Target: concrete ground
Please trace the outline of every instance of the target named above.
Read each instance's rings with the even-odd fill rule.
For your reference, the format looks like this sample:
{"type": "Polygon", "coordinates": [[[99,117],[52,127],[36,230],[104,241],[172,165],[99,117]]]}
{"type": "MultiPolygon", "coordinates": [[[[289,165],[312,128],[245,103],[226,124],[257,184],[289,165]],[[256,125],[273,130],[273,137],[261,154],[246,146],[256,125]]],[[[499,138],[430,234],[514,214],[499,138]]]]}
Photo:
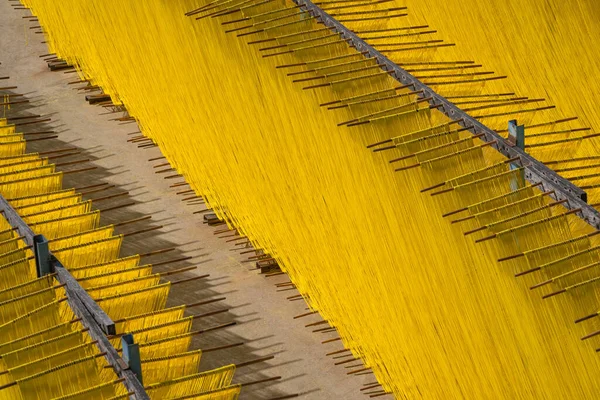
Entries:
{"type": "MultiPolygon", "coordinates": [[[[198,266],[197,270],[171,277],[175,281],[198,275],[210,274],[209,278],[172,286],[169,305],[189,304],[203,300],[226,297],[223,301],[191,308],[190,313],[201,314],[224,309],[229,311],[194,321],[194,331],[235,320],[237,325],[194,337],[193,347],[202,349],[243,342],[241,346],[205,353],[201,366],[203,370],[230,363],[239,363],[275,354],[274,359],[237,369],[234,383],[242,383],[278,376],[282,379],[243,387],[241,399],[277,399],[299,394],[302,399],[355,399],[369,397],[360,392],[362,385],[375,381],[374,375],[349,376],[347,367],[362,364],[358,361],[334,365],[349,358],[347,352],[331,357],[325,353],[343,349],[339,341],[326,344],[320,342],[336,337],[335,332],[312,332],[327,325],[306,328],[305,324],[321,321],[318,314],[296,319],[292,317],[308,312],[304,301],[288,301],[287,297],[297,294],[295,290],[278,291],[274,284],[290,281],[286,274],[268,278],[250,269],[254,264],[241,262],[251,254],[240,255],[239,246],[220,237],[232,234],[214,235],[225,226],[213,228],[202,223],[203,215],[192,213],[205,208],[202,204],[191,205],[182,199],[190,195],[176,195],[190,187],[169,188],[182,178],[164,179],[171,172],[154,173],[167,167],[157,167],[166,160],[147,161],[161,155],[157,148],[141,149],[135,144],[127,142],[138,129],[136,123],[121,123],[110,119],[121,117],[122,113],[108,114],[109,109],[88,105],[81,84],[67,85],[78,75],[61,71],[51,73],[40,56],[48,52],[42,35],[29,28],[38,24],[22,17],[31,13],[12,9],[11,2],[3,1],[0,5],[0,76],[10,76],[10,80],[0,80],[0,87],[19,86],[11,92],[26,95],[30,103],[14,106],[6,116],[48,115],[51,121],[41,124],[26,125],[19,129],[24,132],[56,131],[59,138],[28,143],[28,151],[44,151],[74,146],[81,150],[80,154],[55,160],[59,163],[90,158],[90,162],[65,166],[58,169],[71,170],[95,166],[96,170],[65,175],[65,187],[82,187],[106,182],[115,186],[85,197],[97,198],[129,191],[127,195],[96,203],[100,209],[133,202],[130,206],[102,213],[103,223],[113,223],[151,215],[152,219],[117,228],[117,232],[122,233],[163,225],[161,229],[125,238],[122,256],[175,247],[171,252],[142,258],[142,263],[156,263],[188,257],[192,259],[156,266],[155,271],[163,272],[191,265],[198,266]]],[[[25,136],[29,139],[49,136],[42,134],[25,136]]]]}

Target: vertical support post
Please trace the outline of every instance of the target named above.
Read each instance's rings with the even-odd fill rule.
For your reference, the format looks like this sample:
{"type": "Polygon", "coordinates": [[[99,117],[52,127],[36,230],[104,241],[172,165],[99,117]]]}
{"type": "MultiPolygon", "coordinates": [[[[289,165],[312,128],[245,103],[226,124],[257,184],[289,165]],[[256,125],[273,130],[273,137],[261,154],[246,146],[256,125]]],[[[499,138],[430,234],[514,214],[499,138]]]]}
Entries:
{"type": "Polygon", "coordinates": [[[510,120],[508,123],[508,132],[509,134],[508,141],[513,147],[515,146],[523,150],[525,149],[524,125],[517,125],[517,120],[510,120]]]}
{"type": "MultiPolygon", "coordinates": [[[[507,140],[508,144],[514,147],[518,147],[523,151],[525,147],[524,125],[518,125],[517,120],[510,120],[508,123],[508,133],[509,135],[507,140]]],[[[511,183],[511,189],[514,191],[520,188],[517,181],[513,180],[511,183]]],[[[510,167],[511,170],[521,168],[511,162],[510,167]]],[[[522,174],[523,179],[525,179],[524,171],[523,169],[522,174]]]]}
{"type": "Polygon", "coordinates": [[[49,274],[53,272],[52,262],[47,239],[43,235],[39,234],[33,237],[34,255],[36,263],[36,267],[37,273],[38,278],[49,274]]]}
{"type": "Polygon", "coordinates": [[[122,347],[122,357],[124,362],[128,364],[129,369],[134,373],[141,384],[143,385],[141,363],[140,355],[139,350],[139,345],[135,343],[132,334],[126,334],[121,337],[122,347]]]}

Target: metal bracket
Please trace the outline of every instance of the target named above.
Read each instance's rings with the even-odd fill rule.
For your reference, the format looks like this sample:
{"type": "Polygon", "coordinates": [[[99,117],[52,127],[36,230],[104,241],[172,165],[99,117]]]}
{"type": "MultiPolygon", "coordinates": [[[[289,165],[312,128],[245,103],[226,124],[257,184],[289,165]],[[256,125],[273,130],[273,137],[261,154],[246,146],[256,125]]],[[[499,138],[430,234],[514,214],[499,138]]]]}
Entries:
{"type": "Polygon", "coordinates": [[[507,142],[514,147],[515,145],[519,148],[524,151],[525,147],[524,125],[517,125],[517,120],[510,120],[508,123],[508,130],[509,136],[507,142]]]}
{"type": "Polygon", "coordinates": [[[49,274],[54,272],[53,267],[51,260],[51,256],[47,239],[42,235],[33,235],[33,240],[34,258],[35,256],[37,274],[38,278],[49,274]]]}
{"type": "Polygon", "coordinates": [[[121,337],[121,341],[123,353],[123,361],[127,364],[129,369],[134,372],[139,382],[143,384],[141,364],[141,360],[139,350],[139,345],[134,342],[133,334],[126,334],[121,337]]]}
{"type": "MultiPolygon", "coordinates": [[[[508,123],[508,131],[509,135],[507,141],[511,146],[515,146],[524,151],[524,139],[525,141],[524,132],[524,125],[517,125],[517,120],[510,120],[508,123]]],[[[511,182],[511,187],[513,191],[518,189],[518,185],[516,180],[511,182]]],[[[510,163],[510,170],[520,169],[519,165],[514,163],[510,163]]],[[[520,174],[523,179],[525,178],[524,170],[520,170],[523,172],[520,174]]]]}

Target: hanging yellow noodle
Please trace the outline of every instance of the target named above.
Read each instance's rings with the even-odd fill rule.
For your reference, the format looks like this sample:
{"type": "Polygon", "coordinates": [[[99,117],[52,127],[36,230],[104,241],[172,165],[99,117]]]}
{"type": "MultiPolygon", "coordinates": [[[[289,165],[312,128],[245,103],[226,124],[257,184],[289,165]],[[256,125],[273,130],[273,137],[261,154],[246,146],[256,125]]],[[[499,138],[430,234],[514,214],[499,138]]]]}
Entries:
{"type": "Polygon", "coordinates": [[[74,214],[79,214],[86,213],[91,211],[91,201],[87,201],[85,202],[79,203],[56,208],[49,211],[44,211],[28,214],[22,214],[21,216],[25,222],[29,224],[33,224],[41,222],[55,219],[63,217],[74,214]]]}
{"type": "Polygon", "coordinates": [[[38,167],[42,167],[48,164],[48,159],[41,159],[36,159],[19,162],[13,163],[6,165],[0,166],[0,174],[4,175],[13,172],[32,169],[38,167]]]}
{"type": "Polygon", "coordinates": [[[154,399],[162,399],[175,398],[188,395],[192,393],[198,394],[209,391],[226,387],[230,385],[235,369],[235,365],[231,365],[187,376],[147,386],[146,390],[149,396],[154,399]]]}
{"type": "Polygon", "coordinates": [[[81,195],[73,195],[71,196],[48,200],[42,202],[30,204],[19,207],[15,207],[16,211],[23,215],[34,214],[47,211],[53,209],[60,208],[76,204],[81,201],[81,195]]]}
{"type": "Polygon", "coordinates": [[[137,268],[138,266],[140,257],[137,255],[124,258],[120,258],[105,262],[85,265],[80,267],[70,267],[69,269],[72,275],[76,278],[81,278],[93,276],[99,276],[104,274],[108,274],[125,271],[129,269],[137,268]]]}
{"type": "Polygon", "coordinates": [[[21,315],[57,300],[64,298],[65,294],[64,288],[53,289],[55,287],[50,287],[12,299],[0,303],[0,324],[3,324],[21,315]]]}
{"type": "Polygon", "coordinates": [[[114,320],[123,318],[136,313],[142,313],[156,311],[165,307],[170,287],[170,282],[151,287],[123,293],[101,298],[94,298],[98,302],[105,312],[114,320]]]}
{"type": "Polygon", "coordinates": [[[48,175],[54,172],[54,164],[50,165],[35,167],[28,169],[21,170],[4,173],[0,173],[0,182],[4,183],[26,179],[30,178],[43,176],[48,175]]]}
{"type": "Polygon", "coordinates": [[[120,395],[118,397],[124,396],[124,398],[129,398],[129,395],[123,386],[118,384],[116,381],[95,386],[84,390],[60,397],[56,397],[52,400],[81,400],[96,399],[100,400],[107,399],[114,399],[115,392],[120,395]]]}
{"type": "Polygon", "coordinates": [[[50,276],[45,276],[40,278],[31,280],[22,284],[13,286],[2,290],[0,290],[0,302],[12,299],[31,293],[36,292],[40,290],[48,288],[54,284],[54,279],[50,276]]]}
{"type": "Polygon", "coordinates": [[[170,398],[170,400],[209,400],[238,400],[241,389],[241,385],[233,385],[228,387],[209,391],[202,394],[197,394],[174,398],[170,398]]]}
{"type": "Polygon", "coordinates": [[[51,250],[75,246],[110,238],[114,231],[114,227],[110,225],[103,227],[74,234],[52,239],[49,240],[51,250]]]}
{"type": "Polygon", "coordinates": [[[25,363],[18,366],[7,369],[6,373],[2,376],[4,380],[3,384],[28,377],[40,371],[45,371],[57,365],[61,365],[71,361],[90,356],[92,356],[97,352],[97,348],[94,343],[86,343],[76,346],[72,346],[64,350],[28,363],[25,363]]]}
{"type": "Polygon", "coordinates": [[[135,331],[144,327],[158,325],[182,319],[185,308],[182,306],[162,310],[130,316],[118,321],[114,321],[117,333],[135,331]]]}
{"type": "Polygon", "coordinates": [[[191,375],[198,371],[201,357],[201,351],[197,350],[189,352],[172,355],[167,355],[154,358],[145,358],[142,363],[142,375],[144,379],[144,385],[147,385],[184,376],[191,375]]]}
{"type": "Polygon", "coordinates": [[[195,332],[190,332],[188,333],[184,333],[155,340],[146,342],[139,345],[140,355],[142,360],[164,356],[179,354],[185,352],[190,347],[192,338],[195,332]]]}
{"type": "Polygon", "coordinates": [[[86,288],[89,295],[93,298],[103,298],[128,292],[137,291],[156,286],[160,280],[160,274],[152,274],[154,275],[144,276],[126,280],[121,282],[103,284],[99,286],[91,286],[86,288]]]}
{"type": "MultiPolygon", "coordinates": [[[[133,335],[135,342],[140,344],[160,339],[171,336],[189,332],[193,321],[191,317],[187,317],[176,320],[158,323],[153,325],[151,321],[143,326],[145,327],[136,330],[126,331],[133,335]]],[[[120,337],[116,337],[111,340],[115,348],[120,348],[120,337]]],[[[102,306],[105,306],[101,303],[102,306]]]]}
{"type": "Polygon", "coordinates": [[[95,229],[99,226],[100,214],[97,210],[91,212],[54,219],[36,223],[28,224],[31,228],[44,235],[49,240],[87,230],[95,229]]]}
{"type": "Polygon", "coordinates": [[[16,154],[22,154],[25,152],[26,142],[23,140],[20,141],[4,143],[0,143],[0,157],[8,156],[16,154]]]}
{"type": "Polygon", "coordinates": [[[31,333],[13,340],[4,342],[0,346],[0,350],[4,355],[14,351],[18,351],[29,346],[34,346],[38,344],[73,332],[73,330],[81,329],[81,326],[71,322],[63,322],[31,333]]]}
{"type": "MultiPolygon", "coordinates": [[[[336,328],[345,345],[365,362],[385,388],[399,397],[513,399],[533,394],[541,398],[589,399],[597,395],[600,385],[594,374],[600,362],[587,345],[581,345],[579,328],[572,324],[574,315],[599,309],[592,295],[573,300],[572,293],[548,301],[522,287],[510,271],[525,271],[522,258],[506,269],[496,265],[497,258],[569,239],[585,228],[580,220],[544,209],[532,214],[526,203],[518,203],[508,216],[497,215],[485,224],[496,224],[495,238],[482,244],[465,239],[460,225],[446,223],[439,214],[466,208],[469,213],[483,212],[539,194],[539,189],[526,189],[523,171],[499,167],[463,180],[463,176],[506,161],[479,139],[432,150],[437,157],[419,154],[413,159],[421,166],[394,172],[387,162],[426,145],[420,142],[389,150],[389,154],[369,154],[364,146],[394,137],[394,145],[453,130],[444,114],[410,97],[380,98],[402,93],[388,72],[365,68],[368,63],[322,69],[337,63],[361,60],[362,55],[335,36],[306,43],[303,32],[324,27],[298,9],[276,20],[264,13],[296,5],[290,1],[270,2],[240,12],[251,26],[229,33],[221,22],[239,18],[239,14],[198,20],[185,17],[184,12],[203,6],[196,1],[100,2],[26,0],[47,32],[50,51],[78,68],[81,77],[103,88],[115,104],[124,104],[173,165],[220,216],[276,259],[312,307],[336,328]],[[249,42],[298,33],[289,47],[260,51],[249,42]],[[422,188],[456,179],[449,192],[433,196],[419,193],[422,188]],[[291,82],[288,72],[316,78],[316,82],[291,82]],[[171,104],[169,118],[160,118],[163,104],[171,104]]],[[[440,6],[439,2],[408,0],[410,16],[367,19],[372,5],[352,10],[365,15],[338,15],[355,32],[429,24],[460,46],[438,50],[437,44],[420,40],[416,45],[379,43],[374,45],[453,101],[480,101],[479,95],[514,92],[504,80],[489,80],[464,68],[427,74],[417,71],[441,65],[452,67],[490,61],[488,68],[512,71],[515,85],[529,97],[541,67],[552,79],[544,80],[550,93],[561,71],[551,57],[535,54],[536,68],[525,68],[519,63],[532,61],[520,42],[522,57],[511,57],[478,39],[463,18],[450,18],[458,0],[440,6]]],[[[555,43],[553,35],[529,22],[550,19],[568,39],[592,14],[589,0],[579,9],[553,2],[542,6],[530,0],[518,6],[494,0],[498,15],[470,0],[460,6],[477,14],[476,31],[496,39],[508,29],[520,38],[522,26],[541,43],[555,43]],[[553,15],[576,15],[575,23],[567,18],[557,22],[553,15]],[[505,26],[515,16],[522,23],[505,26]]],[[[498,107],[463,106],[495,130],[503,131],[513,117],[531,129],[559,130],[565,115],[545,104],[524,105],[513,100],[498,107]]],[[[96,300],[115,319],[164,308],[168,286],[163,285],[96,300]]],[[[106,242],[56,251],[68,269],[114,260],[119,253],[106,242]]],[[[148,390],[152,398],[175,398],[204,390],[227,387],[231,381],[201,386],[205,379],[196,377],[151,386],[148,390]]],[[[586,122],[596,123],[594,105],[564,91],[548,99],[568,112],[585,111],[586,122]]],[[[19,187],[0,184],[0,192],[11,198],[50,191],[22,181],[19,187]]],[[[575,48],[593,48],[592,34],[559,41],[576,58],[575,48]]],[[[559,157],[563,146],[531,147],[531,153],[549,159],[559,157]]],[[[0,153],[20,154],[25,147],[20,143],[2,143],[0,153]]],[[[576,141],[565,150],[590,155],[589,146],[576,141]]],[[[426,150],[444,144],[442,136],[427,141],[426,150]]],[[[565,256],[558,247],[548,262],[565,256]]],[[[573,290],[593,293],[592,284],[573,290]]],[[[466,135],[447,134],[455,142],[466,135]]],[[[584,78],[577,87],[588,87],[584,78]]]]}
{"type": "Polygon", "coordinates": [[[7,263],[0,265],[0,272],[3,277],[2,281],[0,282],[0,286],[2,289],[6,289],[28,282],[36,276],[35,267],[32,258],[25,258],[26,253],[21,250],[16,250],[18,251],[8,253],[16,253],[7,260],[7,257],[1,257],[0,260],[4,261],[8,261],[7,263]],[[10,261],[10,259],[14,259],[14,261],[10,261]]]}
{"type": "Polygon", "coordinates": [[[0,183],[0,193],[6,198],[11,198],[39,194],[60,189],[62,185],[62,173],[58,172],[39,177],[28,178],[16,180],[9,182],[0,183]]]}
{"type": "Polygon", "coordinates": [[[21,207],[36,203],[52,200],[60,198],[69,197],[75,194],[75,189],[63,189],[52,192],[21,197],[15,198],[9,198],[7,199],[15,209],[21,207]]]}
{"type": "MultiPolygon", "coordinates": [[[[152,273],[152,265],[147,265],[145,266],[136,267],[128,269],[123,272],[110,272],[93,275],[89,275],[84,278],[79,278],[78,280],[81,286],[89,290],[99,289],[101,287],[108,285],[114,285],[131,281],[132,279],[146,277],[152,273]]],[[[126,287],[125,286],[117,288],[118,291],[126,287]]]]}
{"type": "MultiPolygon", "coordinates": [[[[7,353],[2,353],[3,370],[17,367],[24,364],[31,363],[52,354],[56,354],[65,349],[76,347],[89,341],[89,338],[81,332],[81,329],[48,339],[7,353]]],[[[68,329],[78,326],[74,324],[68,329]]]]}
{"type": "Polygon", "coordinates": [[[6,253],[12,251],[17,250],[23,247],[24,247],[20,238],[16,237],[13,237],[13,238],[5,240],[0,242],[0,253],[6,253]]]}
{"type": "Polygon", "coordinates": [[[76,245],[53,250],[53,254],[68,268],[73,268],[99,263],[111,261],[118,257],[122,241],[122,236],[117,236],[106,239],[103,239],[98,241],[81,245],[76,245]]]}
{"type": "Polygon", "coordinates": [[[26,161],[31,160],[35,160],[39,159],[39,154],[37,153],[26,153],[28,154],[16,155],[12,156],[0,157],[0,165],[4,166],[12,164],[26,161]]]}
{"type": "Polygon", "coordinates": [[[38,373],[16,381],[22,397],[17,397],[20,399],[44,399],[61,396],[85,389],[95,385],[98,374],[98,370],[104,366],[98,364],[98,358],[94,356],[88,356],[71,361],[53,368],[49,370],[38,373]],[[70,376],[70,380],[56,380],[54,374],[58,369],[63,374],[70,376]]]}

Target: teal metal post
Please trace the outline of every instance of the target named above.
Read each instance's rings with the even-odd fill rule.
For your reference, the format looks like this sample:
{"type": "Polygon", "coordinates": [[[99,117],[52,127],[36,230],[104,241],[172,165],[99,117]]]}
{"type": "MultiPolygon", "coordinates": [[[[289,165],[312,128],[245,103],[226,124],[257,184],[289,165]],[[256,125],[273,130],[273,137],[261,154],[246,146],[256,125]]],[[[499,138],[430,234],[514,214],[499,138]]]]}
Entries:
{"type": "Polygon", "coordinates": [[[34,255],[36,263],[37,276],[40,277],[50,274],[53,272],[52,262],[47,239],[42,235],[41,234],[33,236],[34,248],[34,255]]]}
{"type": "MultiPolygon", "coordinates": [[[[524,125],[518,125],[516,120],[510,120],[508,123],[508,130],[509,136],[507,142],[513,146],[517,147],[524,151],[525,147],[524,125]]],[[[511,180],[511,189],[514,191],[520,188],[519,187],[517,180],[511,180]]],[[[510,163],[510,169],[512,170],[521,168],[517,165],[510,163]]],[[[522,169],[522,176],[525,180],[524,172],[522,169]]]]}
{"type": "Polygon", "coordinates": [[[141,363],[140,355],[139,350],[139,345],[134,342],[134,337],[130,334],[126,334],[121,337],[122,347],[123,352],[122,355],[123,361],[128,364],[130,370],[134,373],[141,384],[143,385],[141,363]]]}

